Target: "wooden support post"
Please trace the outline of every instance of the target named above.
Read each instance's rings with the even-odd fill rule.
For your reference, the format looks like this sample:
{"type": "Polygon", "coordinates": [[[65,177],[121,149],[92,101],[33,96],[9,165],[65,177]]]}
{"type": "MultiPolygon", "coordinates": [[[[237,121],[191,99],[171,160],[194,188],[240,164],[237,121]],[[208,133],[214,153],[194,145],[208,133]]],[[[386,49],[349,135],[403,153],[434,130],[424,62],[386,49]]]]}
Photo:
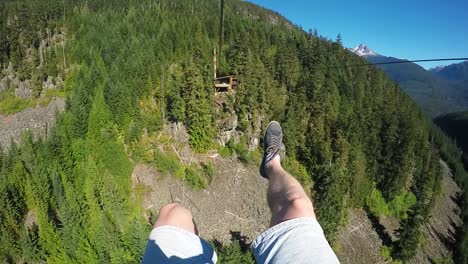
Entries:
{"type": "Polygon", "coordinates": [[[224,32],[224,0],[220,0],[220,30],[219,49],[219,53],[221,57],[222,51],[223,42],[224,32]]]}
{"type": "Polygon", "coordinates": [[[162,123],[164,127],[165,121],[165,95],[164,78],[164,67],[162,70],[161,76],[161,80],[162,98],[161,108],[162,116],[162,123]]]}
{"type": "Polygon", "coordinates": [[[214,48],[214,53],[213,51],[214,56],[213,61],[214,79],[215,81],[217,77],[217,57],[216,48],[214,48]]]}

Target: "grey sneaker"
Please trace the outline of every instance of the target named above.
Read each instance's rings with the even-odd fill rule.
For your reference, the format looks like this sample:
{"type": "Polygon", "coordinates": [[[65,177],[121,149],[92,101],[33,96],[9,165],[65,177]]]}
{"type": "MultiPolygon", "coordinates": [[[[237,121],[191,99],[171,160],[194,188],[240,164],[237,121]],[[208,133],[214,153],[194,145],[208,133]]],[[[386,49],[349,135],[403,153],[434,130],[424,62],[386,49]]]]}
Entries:
{"type": "Polygon", "coordinates": [[[275,121],[271,121],[268,125],[265,132],[264,139],[264,154],[260,168],[260,175],[263,177],[268,179],[268,177],[265,173],[265,168],[266,164],[272,160],[276,155],[279,155],[282,145],[282,138],[283,136],[282,129],[279,123],[275,121]]]}

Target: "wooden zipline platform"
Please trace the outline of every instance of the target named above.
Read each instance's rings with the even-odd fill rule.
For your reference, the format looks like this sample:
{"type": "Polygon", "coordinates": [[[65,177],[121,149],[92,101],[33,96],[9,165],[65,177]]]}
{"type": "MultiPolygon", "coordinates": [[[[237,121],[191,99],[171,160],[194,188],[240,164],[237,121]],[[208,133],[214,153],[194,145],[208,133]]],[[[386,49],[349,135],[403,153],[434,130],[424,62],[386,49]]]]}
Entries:
{"type": "Polygon", "coordinates": [[[233,91],[234,89],[237,85],[237,79],[236,77],[232,75],[227,75],[229,76],[217,77],[214,80],[214,84],[215,94],[219,92],[226,92],[233,91]]]}

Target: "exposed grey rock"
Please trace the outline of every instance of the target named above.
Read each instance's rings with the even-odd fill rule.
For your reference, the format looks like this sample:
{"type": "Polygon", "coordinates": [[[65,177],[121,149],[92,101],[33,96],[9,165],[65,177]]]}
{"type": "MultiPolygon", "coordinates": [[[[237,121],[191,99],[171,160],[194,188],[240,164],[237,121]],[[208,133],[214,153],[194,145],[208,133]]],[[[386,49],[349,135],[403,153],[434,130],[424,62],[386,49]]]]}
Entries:
{"type": "Polygon", "coordinates": [[[216,140],[218,144],[224,146],[226,145],[228,141],[232,139],[235,143],[238,143],[242,135],[241,131],[236,130],[238,126],[238,116],[234,113],[236,112],[231,112],[228,116],[224,118],[217,121],[217,126],[219,130],[217,136],[216,140]]]}
{"type": "Polygon", "coordinates": [[[61,76],[59,75],[56,77],[54,77],[49,75],[46,80],[42,85],[41,96],[45,96],[47,90],[59,89],[63,87],[63,84],[64,82],[61,76]]]}
{"type": "Polygon", "coordinates": [[[12,138],[15,142],[19,143],[22,133],[26,131],[31,131],[36,136],[44,136],[51,131],[51,127],[55,126],[55,120],[56,112],[62,112],[65,107],[65,101],[61,98],[55,98],[48,106],[44,107],[38,106],[34,108],[28,108],[16,114],[8,116],[0,116],[0,144],[4,149],[8,148],[12,138]]]}
{"type": "Polygon", "coordinates": [[[61,76],[62,75],[58,75],[55,80],[55,85],[57,89],[59,89],[63,87],[64,82],[61,76]]]}
{"type": "Polygon", "coordinates": [[[26,49],[25,62],[29,64],[34,64],[34,60],[37,55],[36,54],[36,48],[35,50],[34,46],[32,46],[26,49]]]}
{"type": "Polygon", "coordinates": [[[45,91],[50,89],[54,89],[56,88],[54,82],[53,84],[54,77],[53,77],[49,75],[48,74],[47,79],[44,83],[43,81],[43,92],[45,92],[45,91]]]}
{"type": "Polygon", "coordinates": [[[215,109],[218,115],[216,123],[217,130],[218,129],[215,141],[220,145],[225,146],[228,141],[232,140],[237,144],[240,140],[240,139],[243,134],[238,128],[239,122],[239,117],[235,112],[233,108],[233,102],[235,98],[232,94],[226,93],[218,93],[215,97],[216,109],[215,109]]]}
{"type": "Polygon", "coordinates": [[[196,163],[199,161],[195,158],[194,160],[194,151],[190,148],[189,143],[189,136],[188,132],[186,128],[182,123],[174,122],[164,126],[163,131],[168,134],[172,137],[174,143],[170,143],[171,147],[177,155],[180,161],[184,166],[188,166],[190,164],[196,163]]]}
{"type": "Polygon", "coordinates": [[[183,123],[178,122],[174,122],[164,127],[164,130],[172,136],[176,142],[184,143],[188,143],[189,141],[189,135],[187,131],[187,130],[183,124],[183,123]]]}
{"type": "Polygon", "coordinates": [[[234,113],[236,112],[231,112],[230,115],[223,119],[218,122],[218,126],[221,130],[222,131],[230,131],[236,129],[238,125],[238,116],[234,113]]]}
{"type": "Polygon", "coordinates": [[[44,50],[47,44],[47,41],[45,40],[41,40],[40,44],[38,49],[40,62],[39,67],[42,67],[44,65],[45,61],[45,52],[44,50]]]}
{"type": "Polygon", "coordinates": [[[264,119],[263,116],[257,116],[254,121],[253,124],[252,132],[248,134],[248,150],[251,151],[255,150],[258,147],[259,143],[259,139],[261,135],[262,129],[262,120],[264,119]]]}
{"type": "Polygon", "coordinates": [[[258,137],[250,136],[248,142],[248,150],[251,151],[255,150],[258,147],[259,143],[259,139],[258,137]]]}
{"type": "Polygon", "coordinates": [[[3,76],[3,79],[7,79],[12,80],[14,78],[14,74],[15,74],[13,66],[11,62],[9,62],[8,67],[4,68],[1,72],[3,76]]]}
{"type": "Polygon", "coordinates": [[[217,143],[223,146],[225,146],[231,139],[235,144],[239,143],[241,136],[242,138],[243,133],[241,131],[233,130],[229,130],[231,131],[227,131],[221,132],[218,134],[216,139],[217,143]]]}
{"type": "MultiPolygon", "coordinates": [[[[20,98],[27,99],[32,98],[33,94],[32,85],[31,80],[27,80],[23,81],[19,80],[15,75],[14,68],[10,62],[8,67],[2,70],[3,77],[0,81],[0,92],[6,91],[11,85],[15,90],[15,96],[20,98]]],[[[46,81],[42,82],[42,87],[41,96],[44,96],[46,91],[52,89],[59,89],[63,87],[64,82],[60,74],[56,77],[48,75],[46,81]]]]}
{"type": "MultiPolygon", "coordinates": [[[[21,98],[25,99],[29,99],[33,97],[33,92],[31,80],[22,81],[15,76],[15,72],[13,67],[10,62],[9,65],[5,70],[4,68],[2,72],[4,76],[0,81],[0,92],[7,90],[11,85],[15,90],[15,96],[21,98]]],[[[45,91],[52,89],[60,89],[63,85],[64,82],[61,76],[55,77],[48,75],[46,81],[42,83],[42,91],[41,95],[45,95],[45,91]]]]}
{"type": "Polygon", "coordinates": [[[18,87],[20,82],[21,81],[17,78],[13,78],[9,76],[8,77],[10,81],[11,79],[11,85],[14,87],[18,87]]]}
{"type": "Polygon", "coordinates": [[[15,96],[25,99],[30,99],[32,96],[32,91],[30,83],[30,80],[26,80],[22,82],[20,81],[19,80],[18,85],[15,89],[15,96]]]}
{"type": "Polygon", "coordinates": [[[1,79],[0,82],[0,92],[6,91],[8,89],[10,81],[7,77],[5,77],[1,79]]]}
{"type": "Polygon", "coordinates": [[[24,224],[27,229],[36,229],[37,227],[37,217],[35,213],[31,210],[29,210],[26,216],[26,219],[24,224]]]}
{"type": "Polygon", "coordinates": [[[14,72],[15,74],[13,66],[11,62],[9,62],[8,67],[5,69],[4,74],[10,78],[12,79],[14,76],[14,72]]]}

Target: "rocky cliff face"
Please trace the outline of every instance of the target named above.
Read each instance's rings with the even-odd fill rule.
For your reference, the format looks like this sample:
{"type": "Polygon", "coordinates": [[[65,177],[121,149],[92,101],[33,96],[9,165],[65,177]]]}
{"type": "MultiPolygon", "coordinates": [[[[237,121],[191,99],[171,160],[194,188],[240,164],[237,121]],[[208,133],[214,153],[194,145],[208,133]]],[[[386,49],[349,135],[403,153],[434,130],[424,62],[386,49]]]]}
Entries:
{"type": "Polygon", "coordinates": [[[231,139],[235,144],[239,142],[241,137],[243,134],[238,127],[239,123],[237,114],[235,112],[233,107],[233,103],[235,99],[235,95],[228,93],[219,93],[215,95],[215,111],[217,116],[216,125],[218,132],[216,138],[216,142],[224,147],[231,139]]]}
{"type": "Polygon", "coordinates": [[[233,105],[236,103],[235,92],[228,93],[219,93],[215,95],[215,110],[217,118],[216,121],[216,125],[218,132],[215,141],[224,147],[231,139],[235,144],[238,144],[243,136],[246,141],[249,151],[253,151],[258,147],[261,134],[263,116],[255,116],[250,113],[243,118],[240,118],[235,111],[233,105]],[[253,124],[251,125],[245,125],[247,124],[253,124]]]}
{"type": "MultiPolygon", "coordinates": [[[[65,100],[61,98],[55,98],[46,106],[43,105],[54,97],[46,91],[53,90],[62,90],[64,83],[61,73],[52,73],[45,71],[38,74],[24,75],[19,68],[10,62],[0,66],[0,98],[6,98],[10,100],[19,98],[25,100],[30,105],[38,104],[34,107],[26,109],[18,113],[8,115],[0,112],[0,147],[7,149],[12,141],[19,143],[22,134],[26,131],[30,131],[35,136],[46,136],[54,125],[56,113],[64,111],[65,105],[65,100]]],[[[44,50],[43,42],[39,48],[40,61],[39,65],[34,64],[34,59],[37,54],[37,50],[33,47],[27,49],[25,59],[21,62],[32,66],[33,73],[43,67],[44,62],[45,52],[48,51],[49,57],[51,46],[44,50]]],[[[64,45],[64,36],[56,34],[52,35],[48,34],[49,43],[53,43],[57,54],[57,45],[64,45]]],[[[71,67],[63,69],[65,74],[71,67]]]]}
{"type": "Polygon", "coordinates": [[[40,80],[39,83],[35,83],[34,81],[29,79],[21,80],[18,75],[15,71],[13,66],[10,62],[8,66],[1,71],[0,78],[0,93],[5,92],[10,89],[14,90],[14,95],[19,98],[26,99],[30,99],[41,96],[41,97],[45,96],[47,90],[55,89],[59,89],[63,87],[63,79],[60,74],[56,77],[48,75],[43,79],[45,80],[40,80]],[[40,87],[33,87],[38,86],[40,87]]]}

